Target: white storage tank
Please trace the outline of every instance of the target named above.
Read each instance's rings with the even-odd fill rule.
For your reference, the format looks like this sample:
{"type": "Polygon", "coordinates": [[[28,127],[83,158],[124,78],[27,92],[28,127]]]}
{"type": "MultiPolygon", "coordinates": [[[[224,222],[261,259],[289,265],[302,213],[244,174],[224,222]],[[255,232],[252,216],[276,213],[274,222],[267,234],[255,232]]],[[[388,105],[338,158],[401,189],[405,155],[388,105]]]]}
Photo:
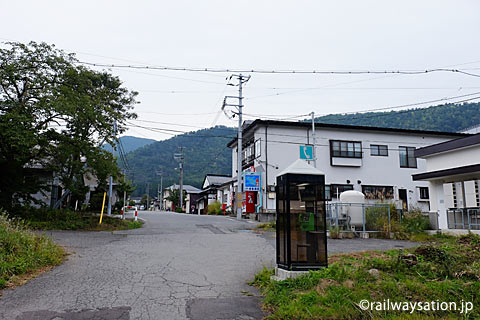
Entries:
{"type": "Polygon", "coordinates": [[[365,202],[365,195],[361,192],[353,190],[348,190],[350,191],[345,191],[340,194],[339,199],[342,209],[342,213],[346,216],[350,217],[349,225],[353,227],[358,227],[363,226],[363,206],[365,202]]]}

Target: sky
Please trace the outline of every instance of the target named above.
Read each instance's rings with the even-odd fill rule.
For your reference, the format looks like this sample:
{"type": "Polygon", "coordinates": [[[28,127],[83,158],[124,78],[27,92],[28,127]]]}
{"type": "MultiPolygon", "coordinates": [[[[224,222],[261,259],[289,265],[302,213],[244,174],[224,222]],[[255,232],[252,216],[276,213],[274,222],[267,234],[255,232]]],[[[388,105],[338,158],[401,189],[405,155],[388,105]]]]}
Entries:
{"type": "MultiPolygon", "coordinates": [[[[210,0],[194,1],[177,0],[173,1],[59,1],[12,1],[0,0],[0,41],[46,42],[66,51],[75,53],[81,62],[122,65],[261,70],[371,70],[421,70],[437,68],[452,68],[480,74],[480,42],[478,37],[480,1],[472,0],[443,1],[439,0],[405,1],[269,1],[257,0],[231,1],[210,0]]],[[[268,74],[252,73],[244,88],[244,119],[266,118],[297,120],[312,112],[318,115],[361,111],[380,108],[389,108],[454,97],[480,92],[480,78],[449,72],[436,72],[417,75],[384,74],[342,75],[320,74],[268,74]]],[[[237,126],[237,118],[229,119],[221,110],[224,95],[237,95],[238,87],[226,85],[230,72],[218,73],[91,67],[100,70],[105,69],[121,78],[126,87],[139,93],[135,110],[138,117],[124,134],[160,140],[170,138],[176,131],[162,133],[142,128],[147,127],[181,131],[191,131],[218,125],[237,126]]],[[[421,107],[460,100],[461,98],[417,105],[421,107]]],[[[226,113],[232,115],[228,107],[226,113]]]]}

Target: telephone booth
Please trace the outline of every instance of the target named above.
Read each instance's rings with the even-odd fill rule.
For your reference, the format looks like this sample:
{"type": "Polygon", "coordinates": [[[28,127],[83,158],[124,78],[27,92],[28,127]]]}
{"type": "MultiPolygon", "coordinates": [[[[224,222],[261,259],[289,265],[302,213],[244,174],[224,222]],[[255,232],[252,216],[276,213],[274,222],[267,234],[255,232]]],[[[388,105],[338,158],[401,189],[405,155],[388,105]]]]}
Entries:
{"type": "Polygon", "coordinates": [[[307,164],[305,160],[299,159],[279,174],[276,179],[276,210],[277,214],[276,227],[277,234],[276,241],[276,260],[278,268],[291,271],[302,271],[319,269],[328,265],[327,258],[327,245],[325,199],[325,176],[321,171],[307,164]]]}

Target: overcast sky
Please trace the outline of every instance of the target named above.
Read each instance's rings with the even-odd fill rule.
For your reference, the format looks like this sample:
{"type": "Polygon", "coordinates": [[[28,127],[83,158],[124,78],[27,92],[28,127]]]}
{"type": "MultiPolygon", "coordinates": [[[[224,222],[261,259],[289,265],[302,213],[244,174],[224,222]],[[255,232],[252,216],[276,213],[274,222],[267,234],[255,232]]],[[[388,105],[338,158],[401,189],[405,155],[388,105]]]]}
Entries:
{"type": "MultiPolygon", "coordinates": [[[[0,41],[45,41],[69,52],[75,52],[80,60],[87,62],[185,67],[237,68],[279,70],[412,70],[444,67],[462,69],[480,75],[480,1],[473,0],[441,1],[278,1],[245,0],[241,1],[212,0],[192,1],[90,1],[12,1],[0,0],[0,41]]],[[[245,89],[245,113],[280,118],[310,113],[322,114],[357,111],[403,105],[480,92],[480,78],[451,73],[432,73],[420,75],[279,75],[253,74],[245,89]]],[[[137,125],[187,131],[219,124],[233,126],[237,123],[222,114],[218,115],[224,96],[236,94],[236,87],[226,86],[228,73],[219,74],[165,71],[116,69],[110,71],[122,79],[126,87],[139,92],[137,111],[139,118],[137,125]]],[[[160,140],[171,136],[134,127],[125,134],[160,140]]]]}

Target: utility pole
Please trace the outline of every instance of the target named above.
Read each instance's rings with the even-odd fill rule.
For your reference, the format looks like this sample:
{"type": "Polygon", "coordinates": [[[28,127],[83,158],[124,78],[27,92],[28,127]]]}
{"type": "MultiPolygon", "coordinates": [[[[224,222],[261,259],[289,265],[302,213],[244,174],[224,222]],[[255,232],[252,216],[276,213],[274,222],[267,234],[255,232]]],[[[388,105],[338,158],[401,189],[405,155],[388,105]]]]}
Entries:
{"type": "Polygon", "coordinates": [[[317,167],[316,156],[316,145],[315,128],[315,117],[314,112],[311,112],[312,122],[312,133],[313,151],[313,163],[315,168],[317,167]]]}
{"type": "Polygon", "coordinates": [[[158,177],[159,175],[161,179],[160,184],[160,189],[158,191],[158,197],[160,201],[160,210],[163,210],[163,171],[159,170],[155,172],[158,177]]]}
{"type": "Polygon", "coordinates": [[[150,183],[147,183],[147,188],[146,192],[147,196],[147,201],[146,208],[145,208],[148,212],[149,204],[149,189],[150,183]]]}
{"type": "MultiPolygon", "coordinates": [[[[113,184],[113,179],[111,175],[109,177],[109,191],[108,208],[107,213],[109,217],[111,215],[112,207],[112,202],[113,184]]],[[[116,125],[116,120],[114,120],[113,128],[114,134],[115,140],[116,138],[116,129],[117,123],[116,125]]],[[[112,146],[112,153],[113,155],[115,151],[115,147],[113,144],[112,146]]]]}
{"type": "Polygon", "coordinates": [[[235,78],[238,80],[239,94],[238,96],[226,96],[223,103],[222,110],[227,106],[232,106],[237,108],[238,112],[233,114],[238,114],[238,121],[237,144],[237,190],[236,194],[237,212],[237,219],[241,221],[242,213],[242,159],[243,155],[242,122],[243,96],[242,85],[247,82],[250,78],[250,76],[245,76],[241,74],[233,74],[229,79],[235,78]],[[226,100],[229,98],[237,99],[238,104],[228,104],[226,100]]]}
{"type": "MultiPolygon", "coordinates": [[[[126,204],[126,190],[124,190],[123,205],[122,211],[123,210],[125,210],[126,204]]],[[[126,170],[124,170],[124,177],[123,175],[124,184],[125,186],[126,174],[126,170]]],[[[125,216],[124,214],[123,217],[125,216]]]]}
{"type": "Polygon", "coordinates": [[[174,154],[174,158],[178,161],[179,161],[180,181],[179,200],[179,205],[180,209],[183,209],[183,174],[184,154],[184,147],[179,147],[180,151],[180,153],[178,153],[174,154]]]}

